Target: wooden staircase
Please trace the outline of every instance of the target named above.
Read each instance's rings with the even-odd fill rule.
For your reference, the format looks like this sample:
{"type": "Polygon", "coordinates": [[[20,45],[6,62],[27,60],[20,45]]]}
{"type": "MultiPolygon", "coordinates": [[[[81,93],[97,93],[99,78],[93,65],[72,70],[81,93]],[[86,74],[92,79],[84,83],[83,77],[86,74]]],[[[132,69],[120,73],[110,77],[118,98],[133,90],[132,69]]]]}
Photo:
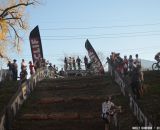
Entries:
{"type": "MultiPolygon", "coordinates": [[[[108,95],[112,95],[114,103],[122,106],[124,112],[119,115],[119,121],[121,130],[127,130],[131,129],[131,127],[136,125],[137,123],[130,110],[128,104],[127,100],[122,96],[119,88],[112,80],[108,75],[103,77],[84,77],[63,79],[47,80],[40,82],[34,91],[26,102],[25,102],[12,125],[12,130],[104,130],[104,126],[105,126],[104,122],[101,118],[101,105],[108,95]]],[[[113,127],[112,130],[116,130],[113,127]]]]}

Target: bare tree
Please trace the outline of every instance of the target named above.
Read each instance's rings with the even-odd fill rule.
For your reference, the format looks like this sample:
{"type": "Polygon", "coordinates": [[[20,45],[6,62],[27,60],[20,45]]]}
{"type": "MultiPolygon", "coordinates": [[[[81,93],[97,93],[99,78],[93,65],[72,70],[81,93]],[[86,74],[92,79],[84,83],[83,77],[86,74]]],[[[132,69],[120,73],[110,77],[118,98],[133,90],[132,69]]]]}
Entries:
{"type": "Polygon", "coordinates": [[[27,6],[33,5],[36,3],[38,3],[38,1],[34,0],[8,0],[7,3],[4,3],[3,0],[0,3],[1,7],[0,8],[0,57],[3,58],[8,58],[8,54],[7,51],[9,48],[7,47],[11,46],[18,51],[20,50],[20,45],[19,47],[22,38],[21,35],[23,31],[27,30],[27,25],[26,15],[25,11],[27,6]]]}

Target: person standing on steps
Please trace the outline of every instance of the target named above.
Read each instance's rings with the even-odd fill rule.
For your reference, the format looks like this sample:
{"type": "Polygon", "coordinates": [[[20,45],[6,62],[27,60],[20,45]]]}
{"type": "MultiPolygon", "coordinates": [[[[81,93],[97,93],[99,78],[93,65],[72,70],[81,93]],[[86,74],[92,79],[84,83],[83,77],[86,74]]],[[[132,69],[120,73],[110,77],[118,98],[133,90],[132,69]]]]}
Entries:
{"type": "Polygon", "coordinates": [[[68,60],[65,56],[64,63],[64,70],[66,71],[68,68],[68,60]]]}
{"type": "Polygon", "coordinates": [[[128,61],[127,56],[124,56],[123,63],[124,73],[124,75],[125,77],[128,73],[128,61]]]}
{"type": "Polygon", "coordinates": [[[13,80],[13,70],[12,72],[13,68],[13,63],[10,62],[12,61],[8,61],[7,67],[9,68],[8,78],[12,80],[13,80]]]}
{"type": "Polygon", "coordinates": [[[21,66],[21,71],[28,69],[27,68],[27,66],[24,59],[22,59],[21,66]]]}
{"type": "Polygon", "coordinates": [[[85,55],[84,60],[85,68],[87,71],[88,59],[85,55]]]}
{"type": "Polygon", "coordinates": [[[129,65],[128,68],[129,66],[129,71],[130,73],[133,69],[133,60],[132,55],[130,55],[128,60],[128,64],[129,65]]]}
{"type": "Polygon", "coordinates": [[[16,62],[18,60],[14,59],[13,62],[13,69],[12,67],[13,79],[15,81],[17,81],[18,73],[18,66],[16,62]]]}
{"type": "Polygon", "coordinates": [[[81,62],[82,62],[80,58],[79,57],[78,55],[78,59],[77,57],[76,62],[78,66],[78,70],[82,69],[81,68],[81,62]]]}
{"type": "Polygon", "coordinates": [[[76,70],[76,62],[74,56],[72,59],[73,69],[76,70]]]}
{"type": "Polygon", "coordinates": [[[35,72],[35,68],[33,67],[35,67],[33,63],[32,65],[32,61],[29,61],[29,65],[30,73],[32,76],[35,72]]]}
{"type": "Polygon", "coordinates": [[[103,102],[102,105],[102,115],[101,116],[102,118],[105,122],[105,130],[109,130],[109,123],[110,125],[112,118],[114,121],[114,123],[116,127],[118,126],[117,115],[117,111],[120,111],[121,113],[121,106],[116,106],[111,100],[111,96],[110,96],[106,99],[107,100],[103,102]]]}
{"type": "Polygon", "coordinates": [[[69,70],[72,70],[72,58],[70,56],[68,60],[69,66],[69,70]]]}
{"type": "Polygon", "coordinates": [[[136,60],[135,58],[134,63],[136,66],[140,66],[141,68],[141,61],[138,56],[138,54],[136,54],[135,56],[136,60]]]}

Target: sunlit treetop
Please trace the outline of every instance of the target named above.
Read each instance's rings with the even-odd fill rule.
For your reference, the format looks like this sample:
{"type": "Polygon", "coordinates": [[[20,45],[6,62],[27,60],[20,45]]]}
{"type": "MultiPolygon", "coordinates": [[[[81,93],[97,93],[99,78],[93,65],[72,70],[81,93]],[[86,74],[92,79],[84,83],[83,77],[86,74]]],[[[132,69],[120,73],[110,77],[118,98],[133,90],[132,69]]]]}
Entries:
{"type": "Polygon", "coordinates": [[[20,49],[20,45],[21,43],[23,38],[21,36],[22,32],[26,30],[27,30],[28,26],[27,15],[25,11],[27,7],[27,6],[34,5],[39,2],[35,0],[2,0],[0,3],[0,57],[6,59],[10,58],[9,57],[9,55],[8,55],[11,48],[19,52],[21,48],[20,49]]]}

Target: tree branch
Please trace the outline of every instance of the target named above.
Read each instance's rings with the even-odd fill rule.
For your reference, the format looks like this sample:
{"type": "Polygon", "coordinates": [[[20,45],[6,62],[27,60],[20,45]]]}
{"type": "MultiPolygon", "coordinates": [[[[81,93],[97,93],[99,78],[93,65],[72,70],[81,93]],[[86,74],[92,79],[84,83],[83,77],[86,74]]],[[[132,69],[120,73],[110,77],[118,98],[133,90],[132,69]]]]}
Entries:
{"type": "Polygon", "coordinates": [[[15,34],[15,37],[16,35],[15,40],[16,38],[16,36],[19,40],[20,37],[17,32],[13,25],[10,23],[9,22],[10,27],[14,30],[15,34]]]}
{"type": "Polygon", "coordinates": [[[34,2],[28,3],[29,2],[25,3],[20,3],[16,5],[6,8],[0,15],[0,17],[4,18],[5,17],[8,15],[8,11],[12,9],[16,8],[20,6],[27,6],[33,4],[34,4],[34,2]],[[7,14],[7,15],[6,16],[6,14],[7,14]]]}
{"type": "Polygon", "coordinates": [[[17,19],[21,19],[19,18],[13,17],[11,18],[6,18],[3,20],[8,20],[17,19]]]}

